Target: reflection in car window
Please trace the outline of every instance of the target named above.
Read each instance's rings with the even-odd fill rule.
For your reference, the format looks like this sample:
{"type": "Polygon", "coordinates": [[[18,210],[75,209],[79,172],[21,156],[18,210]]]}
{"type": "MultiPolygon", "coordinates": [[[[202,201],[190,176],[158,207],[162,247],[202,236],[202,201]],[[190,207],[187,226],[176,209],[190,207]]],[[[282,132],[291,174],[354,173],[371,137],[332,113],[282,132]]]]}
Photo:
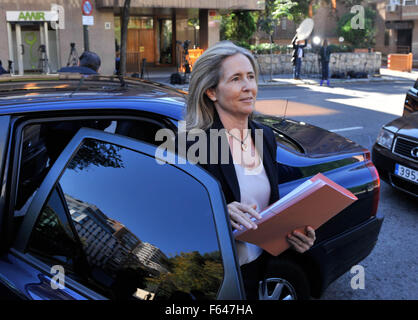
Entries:
{"type": "Polygon", "coordinates": [[[48,201],[42,210],[32,231],[27,250],[49,265],[61,265],[65,268],[67,276],[69,274],[76,278],[75,271],[81,272],[83,260],[82,251],[76,238],[70,227],[68,218],[66,212],[59,194],[59,189],[55,188],[51,194],[48,201]]]}
{"type": "Polygon", "coordinates": [[[223,268],[210,203],[206,189],[196,180],[184,172],[171,165],[160,166],[152,157],[110,144],[89,139],[85,141],[69,164],[59,182],[62,188],[71,218],[83,246],[91,271],[91,288],[108,297],[121,299],[134,298],[146,300],[152,299],[201,298],[208,299],[215,298],[223,277],[223,268]]]}

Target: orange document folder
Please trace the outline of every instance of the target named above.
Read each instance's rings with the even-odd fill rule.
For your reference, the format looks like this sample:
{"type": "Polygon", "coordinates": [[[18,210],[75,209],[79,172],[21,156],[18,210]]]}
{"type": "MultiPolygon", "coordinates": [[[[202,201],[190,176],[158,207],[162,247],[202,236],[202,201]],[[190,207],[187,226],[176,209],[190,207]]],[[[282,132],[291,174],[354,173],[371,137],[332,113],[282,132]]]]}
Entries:
{"type": "Polygon", "coordinates": [[[303,183],[284,197],[263,210],[260,214],[263,218],[254,220],[259,228],[255,230],[251,229],[235,230],[234,235],[236,240],[252,243],[262,248],[271,254],[276,256],[290,247],[290,245],[286,239],[287,235],[295,229],[305,234],[305,227],[310,226],[316,230],[323,224],[358,199],[356,196],[346,189],[332,181],[319,172],[318,174],[303,183]]]}

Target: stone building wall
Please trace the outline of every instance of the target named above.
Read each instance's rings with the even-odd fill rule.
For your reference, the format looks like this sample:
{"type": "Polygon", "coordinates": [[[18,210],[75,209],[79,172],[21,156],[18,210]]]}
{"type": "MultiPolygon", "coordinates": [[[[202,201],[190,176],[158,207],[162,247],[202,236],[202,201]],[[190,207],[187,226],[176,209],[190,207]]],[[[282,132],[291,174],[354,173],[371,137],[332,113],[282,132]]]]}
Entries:
{"type": "MultiPolygon", "coordinates": [[[[367,72],[369,75],[378,74],[381,64],[382,56],[380,52],[374,52],[372,53],[332,53],[330,59],[330,76],[336,72],[344,72],[346,73],[350,71],[361,72],[367,72]]],[[[273,68],[273,74],[293,74],[293,66],[291,62],[292,55],[288,54],[274,54],[272,57],[268,55],[258,55],[257,58],[259,65],[261,74],[270,74],[270,64],[273,68]]],[[[311,53],[306,53],[302,63],[302,74],[318,74],[321,72],[321,68],[318,55],[311,53]]]]}

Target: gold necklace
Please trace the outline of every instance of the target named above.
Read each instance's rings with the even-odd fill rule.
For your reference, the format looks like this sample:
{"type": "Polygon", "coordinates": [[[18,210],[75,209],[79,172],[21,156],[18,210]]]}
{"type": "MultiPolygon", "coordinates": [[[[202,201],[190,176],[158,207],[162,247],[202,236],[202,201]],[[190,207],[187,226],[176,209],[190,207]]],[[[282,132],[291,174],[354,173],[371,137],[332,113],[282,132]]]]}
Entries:
{"type": "Polygon", "coordinates": [[[248,147],[248,146],[245,142],[249,135],[250,130],[247,129],[247,133],[246,137],[242,140],[238,138],[232,134],[227,130],[226,129],[227,134],[241,143],[241,148],[243,151],[247,151],[248,147]]]}

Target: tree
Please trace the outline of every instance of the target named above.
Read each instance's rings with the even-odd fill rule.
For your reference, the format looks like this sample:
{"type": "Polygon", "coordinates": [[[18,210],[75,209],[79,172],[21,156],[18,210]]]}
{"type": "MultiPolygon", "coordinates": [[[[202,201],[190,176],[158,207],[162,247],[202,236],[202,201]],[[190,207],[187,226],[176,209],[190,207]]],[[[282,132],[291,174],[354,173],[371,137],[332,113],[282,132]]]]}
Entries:
{"type": "Polygon", "coordinates": [[[339,36],[343,37],[346,41],[350,43],[355,47],[369,47],[374,45],[376,31],[374,25],[374,20],[376,12],[369,8],[365,8],[365,13],[364,28],[353,28],[352,24],[352,20],[356,15],[356,13],[348,13],[342,16],[338,22],[337,32],[339,36]]]}
{"type": "Polygon", "coordinates": [[[126,71],[127,49],[127,42],[128,26],[130,14],[130,0],[125,0],[124,2],[124,6],[123,6],[121,18],[122,22],[121,29],[121,35],[120,56],[120,66],[119,73],[122,77],[126,75],[126,71]]]}
{"type": "Polygon", "coordinates": [[[147,279],[148,283],[148,287],[158,287],[158,298],[174,299],[170,294],[176,292],[199,294],[207,299],[214,299],[224,274],[224,270],[221,262],[222,260],[219,252],[206,253],[202,256],[198,251],[192,252],[182,252],[178,255],[169,259],[171,267],[168,273],[162,273],[156,277],[147,279]]]}
{"type": "Polygon", "coordinates": [[[102,142],[91,140],[86,140],[80,148],[68,166],[68,168],[74,170],[79,171],[88,169],[92,165],[97,166],[119,168],[123,168],[124,164],[120,154],[120,147],[102,142]]]}
{"type": "MultiPolygon", "coordinates": [[[[286,18],[290,20],[294,20],[294,16],[292,13],[292,9],[298,5],[298,3],[291,0],[266,0],[266,7],[264,12],[259,15],[258,24],[258,28],[262,31],[266,32],[269,36],[270,42],[270,52],[271,62],[272,62],[273,58],[272,48],[273,46],[273,35],[276,28],[279,25],[282,18],[286,18]]],[[[270,65],[270,81],[272,81],[272,71],[273,73],[272,63],[270,65]]]]}
{"type": "Polygon", "coordinates": [[[221,29],[221,40],[229,40],[237,42],[237,44],[245,47],[249,47],[249,42],[252,37],[256,31],[256,24],[255,20],[254,13],[247,11],[234,11],[222,16],[221,29]]]}

